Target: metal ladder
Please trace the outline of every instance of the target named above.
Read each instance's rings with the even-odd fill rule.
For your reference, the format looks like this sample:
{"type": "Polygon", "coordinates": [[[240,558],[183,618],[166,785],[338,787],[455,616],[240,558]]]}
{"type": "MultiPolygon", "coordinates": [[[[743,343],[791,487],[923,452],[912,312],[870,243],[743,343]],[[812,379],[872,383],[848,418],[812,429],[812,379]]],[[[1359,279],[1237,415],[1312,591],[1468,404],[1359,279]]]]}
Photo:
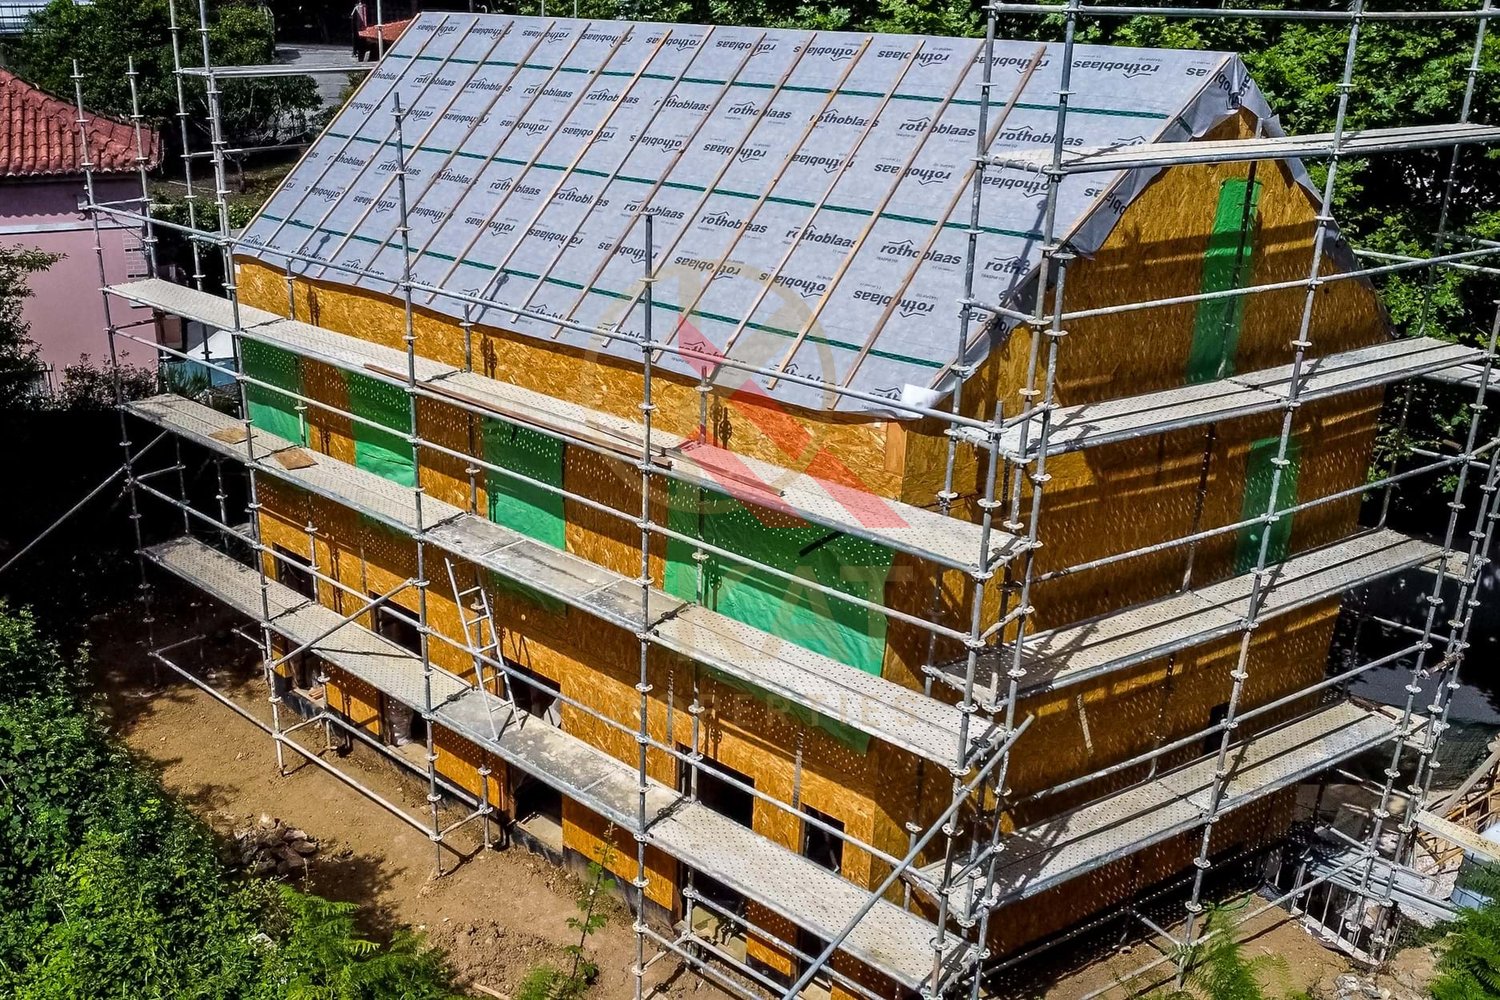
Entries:
{"type": "Polygon", "coordinates": [[[495,624],[488,594],[480,581],[479,569],[474,570],[475,585],[462,590],[452,560],[445,558],[445,565],[464,633],[465,642],[472,656],[480,693],[487,711],[493,736],[497,740],[501,731],[515,716],[515,704],[509,677],[503,670],[496,670],[503,697],[501,705],[506,711],[504,718],[497,726],[491,692],[485,679],[486,659],[497,661],[501,658],[499,634],[495,624]],[[468,602],[474,598],[477,614],[470,619],[468,602]]]}

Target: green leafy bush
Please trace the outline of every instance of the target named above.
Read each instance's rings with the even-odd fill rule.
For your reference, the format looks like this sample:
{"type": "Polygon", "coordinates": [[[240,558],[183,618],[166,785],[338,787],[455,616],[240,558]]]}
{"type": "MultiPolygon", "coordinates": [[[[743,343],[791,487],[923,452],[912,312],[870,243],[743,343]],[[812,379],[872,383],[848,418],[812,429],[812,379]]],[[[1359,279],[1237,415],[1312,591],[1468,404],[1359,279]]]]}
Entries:
{"type": "Polygon", "coordinates": [[[0,899],[0,996],[22,1000],[182,1000],[443,1000],[453,995],[443,956],[407,933],[381,945],[358,935],[353,906],[240,876],[222,865],[213,836],[114,742],[85,701],[84,660],[63,656],[56,643],[41,636],[31,614],[0,604],[0,899]]]}
{"type": "Polygon", "coordinates": [[[1478,908],[1463,910],[1455,922],[1451,933],[1440,947],[1439,975],[1430,988],[1433,1000],[1500,1000],[1500,901],[1500,871],[1491,867],[1465,874],[1466,888],[1491,900],[1478,908]]]}

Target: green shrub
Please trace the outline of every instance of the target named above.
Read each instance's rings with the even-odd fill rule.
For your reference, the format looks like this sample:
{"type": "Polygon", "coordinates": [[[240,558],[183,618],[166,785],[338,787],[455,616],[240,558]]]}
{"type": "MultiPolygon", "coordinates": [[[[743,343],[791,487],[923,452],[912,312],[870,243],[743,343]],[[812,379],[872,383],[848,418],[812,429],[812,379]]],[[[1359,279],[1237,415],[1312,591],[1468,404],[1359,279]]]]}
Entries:
{"type": "Polygon", "coordinates": [[[83,662],[63,657],[54,643],[40,635],[31,615],[0,605],[0,899],[0,996],[22,1000],[183,1000],[445,1000],[454,994],[443,957],[412,934],[400,933],[383,946],[358,935],[353,906],[240,876],[222,865],[213,836],[116,744],[83,699],[83,662]]]}

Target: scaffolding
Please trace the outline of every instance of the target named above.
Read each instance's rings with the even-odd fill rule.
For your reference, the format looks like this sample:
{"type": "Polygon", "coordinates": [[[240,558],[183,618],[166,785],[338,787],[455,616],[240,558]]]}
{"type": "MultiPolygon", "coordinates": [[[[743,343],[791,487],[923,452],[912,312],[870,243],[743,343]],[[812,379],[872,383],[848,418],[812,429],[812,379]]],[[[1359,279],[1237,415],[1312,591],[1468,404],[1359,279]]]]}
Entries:
{"type": "MultiPolygon", "coordinates": [[[[637,999],[652,963],[670,956],[736,995],[794,997],[819,976],[850,995],[878,1000],[886,993],[832,960],[840,952],[922,998],[983,995],[989,976],[1073,934],[1010,958],[990,954],[990,925],[1005,908],[1169,837],[1198,836],[1182,929],[1174,935],[1129,906],[1116,911],[1170,946],[1127,978],[1186,974],[1209,929],[1204,918],[1214,827],[1221,817],[1377,747],[1391,748],[1373,825],[1354,859],[1266,905],[1293,904],[1337,876],[1356,887],[1374,955],[1394,939],[1394,869],[1408,863],[1429,794],[1497,518],[1500,440],[1485,423],[1500,317],[1478,347],[1420,335],[1343,353],[1316,355],[1311,337],[1315,295],[1326,283],[1448,268],[1481,273],[1500,248],[1446,231],[1466,146],[1500,141],[1500,129],[1469,121],[1491,7],[1433,12],[1257,10],[993,2],[987,6],[962,299],[957,305],[955,386],[945,406],[877,399],[908,416],[940,420],[948,430],[944,472],[931,508],[868,497],[899,512],[900,528],[871,527],[819,479],[653,427],[653,364],[693,350],[650,331],[656,254],[650,201],[642,204],[641,338],[414,279],[407,185],[408,107],[389,101],[403,347],[386,347],[296,319],[291,262],[286,315],[240,304],[235,271],[219,80],[290,72],[283,67],[219,67],[209,57],[207,4],[198,0],[201,66],[182,62],[175,3],[170,22],[184,154],[189,144],[184,80],[204,86],[208,99],[213,222],[201,228],[193,155],[183,155],[188,224],[155,218],[143,165],[141,210],[95,199],[80,75],[74,66],[88,211],[94,221],[112,367],[121,337],[234,378],[237,416],[173,394],[128,401],[115,381],[150,657],[269,732],[283,773],[288,749],[429,835],[441,873],[457,826],[476,822],[488,847],[496,820],[487,767],[477,797],[440,774],[433,733],[441,725],[633,836],[637,999]],[[1067,144],[1074,45],[1085,19],[1138,16],[1299,18],[1347,25],[1333,131],[1312,135],[1076,151],[1067,144]],[[1064,295],[1076,253],[1057,229],[1059,186],[1070,173],[1296,158],[1325,160],[1307,277],[1213,292],[1069,311],[1064,295]],[[1280,415],[1267,509],[1228,524],[1045,573],[1037,565],[1050,460],[1071,452],[1259,414],[1280,415]],[[699,668],[735,679],[909,752],[952,784],[945,808],[922,824],[915,794],[907,851],[898,857],[718,769],[700,740],[699,668]],[[1214,640],[1237,639],[1227,712],[1203,729],[1018,799],[1006,784],[1013,753],[1030,723],[1024,700],[1214,640]],[[1058,365],[1070,324],[1090,317],[1293,290],[1304,293],[1287,365],[1145,395],[1067,407],[1056,402],[1058,365]],[[732,467],[779,486],[763,505],[915,557],[966,579],[969,623],[960,629],[763,565],[656,521],[650,498],[662,482],[719,486],[732,467]],[[1299,511],[1384,492],[1439,472],[1454,477],[1450,517],[1439,544],[1403,537],[1384,523],[1278,562],[1265,529],[1248,571],[1062,627],[1033,629],[1035,589],[1048,580],[1275,524],[1299,511]],[[691,545],[699,564],[710,554],[925,630],[928,652],[922,691],[863,673],[656,587],[649,552],[665,539],[691,545]],[[1431,377],[1474,391],[1463,442],[1407,468],[1390,467],[1349,489],[1286,506],[1277,498],[1300,405],[1431,377]],[[624,419],[476,373],[468,323],[462,368],[424,357],[414,318],[416,295],[548,322],[639,348],[643,381],[638,420],[624,419]],[[1422,621],[1401,650],[1334,669],[1321,681],[1266,703],[1244,706],[1253,632],[1268,620],[1418,568],[1432,575],[1422,621]],[[382,430],[376,421],[246,373],[240,350],[247,339],[399,387],[406,394],[416,485],[407,488],[253,426],[250,391],[291,398],[304,425],[309,410],[382,430]],[[495,574],[632,634],[639,645],[638,716],[617,719],[518,669],[502,655],[482,582],[464,591],[456,565],[495,574]],[[1476,29],[1459,121],[1431,127],[1354,130],[1346,127],[1361,27],[1372,20],[1473,20],[1476,29]],[[1369,262],[1326,275],[1335,182],[1341,161],[1417,149],[1449,149],[1441,223],[1430,256],[1369,262]],[[572,447],[629,463],[639,473],[640,511],[624,511],[421,436],[417,410],[424,400],[520,424],[572,447]],[[395,531],[414,545],[415,573],[378,597],[355,590],[317,560],[318,525],[308,523],[308,564],[264,542],[258,516],[268,480],[330,501],[395,531]],[[270,724],[216,691],[154,644],[151,572],[177,575],[256,625],[253,639],[266,682],[270,724]],[[1061,74],[1051,148],[1031,157],[992,153],[994,45],[1001,15],[1060,19],[1061,74]],[[1010,167],[1041,174],[1046,194],[1036,303],[1025,314],[976,299],[974,281],[986,172],[1010,167]],[[640,576],[622,575],[489,520],[478,511],[478,478],[491,471],[639,530],[640,576]],[[307,652],[407,707],[426,722],[422,763],[391,753],[327,704],[288,726],[276,668],[307,652]],[[887,874],[863,887],[706,807],[697,795],[704,774],[872,856],[887,874]],[[965,417],[963,393],[977,366],[965,362],[976,329],[1004,315],[1033,330],[1018,414],[965,417]],[[731,916],[693,882],[705,874],[819,940],[816,952],[766,926],[752,932],[795,960],[801,972],[779,980],[701,933],[694,912],[731,916]],[[101,217],[141,227],[148,248],[161,230],[173,230],[193,248],[193,288],[151,277],[109,285],[97,236],[101,217]],[[389,755],[426,782],[428,808],[416,816],[343,771],[323,753],[335,730],[389,755]],[[163,346],[108,314],[116,299],[232,333],[233,364],[163,346]],[[691,747],[652,736],[653,646],[691,662],[691,747]],[[637,758],[627,762],[518,710],[516,692],[530,687],[636,742],[637,758]],[[648,847],[683,864],[685,917],[666,933],[647,919],[648,847]],[[1342,697],[1356,676],[1393,663],[1411,671],[1404,706],[1382,712],[1342,697]],[[211,453],[219,480],[216,510],[198,510],[183,487],[182,440],[211,453]],[[472,497],[466,509],[425,494],[423,455],[463,463],[472,497]],[[445,562],[464,630],[453,637],[430,625],[427,599],[437,560],[445,562]],[[141,497],[182,511],[181,536],[148,545],[141,497]],[[955,473],[965,447],[981,462],[975,520],[961,516],[955,473]],[[359,624],[377,608],[411,625],[420,641],[415,652],[359,624]],[[278,581],[270,565],[310,574],[318,590],[350,597],[336,611],[278,581]],[[226,463],[245,469],[248,521],[227,507],[226,463]],[[168,433],[179,447],[174,465],[142,472],[141,459],[168,433]],[[439,644],[473,660],[473,680],[433,663],[439,644]],[[1314,708],[1243,738],[1242,725],[1310,701],[1314,708]],[[673,788],[650,775],[651,759],[672,759],[688,778],[673,788]],[[224,294],[207,290],[202,255],[219,252],[224,294]],[[466,802],[464,817],[444,826],[444,799],[466,802]],[[140,424],[160,433],[139,449],[129,431],[140,424]],[[965,650],[956,661],[936,655],[944,642],[965,650]],[[322,727],[324,748],[297,737],[322,727]],[[1432,682],[1432,704],[1418,705],[1424,679],[1432,682]],[[176,494],[156,477],[177,470],[176,494]],[[393,601],[412,591],[414,614],[393,601]]],[[[874,402],[858,390],[766,365],[717,356],[715,366],[874,402]]],[[[297,263],[388,281],[386,276],[327,257],[279,250],[297,263]]],[[[704,412],[712,389],[707,374],[698,386],[704,412]]]]}

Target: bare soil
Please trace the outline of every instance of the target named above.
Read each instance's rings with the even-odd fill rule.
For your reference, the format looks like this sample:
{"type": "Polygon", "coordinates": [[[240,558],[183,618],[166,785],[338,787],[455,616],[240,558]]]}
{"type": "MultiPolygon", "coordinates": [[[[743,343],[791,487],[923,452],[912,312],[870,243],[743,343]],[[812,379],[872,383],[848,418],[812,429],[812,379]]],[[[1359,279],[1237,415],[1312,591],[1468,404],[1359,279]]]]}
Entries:
{"type": "MultiPolygon", "coordinates": [[[[103,708],[123,741],[157,771],[164,786],[226,839],[265,815],[305,831],[320,845],[313,865],[290,881],[327,897],[357,903],[363,932],[381,940],[398,928],[414,928],[447,953],[461,987],[480,997],[509,996],[530,968],[545,962],[567,968],[565,945],[578,943],[578,933],[567,926],[584,886],[578,878],[518,846],[484,851],[474,822],[451,838],[467,859],[445,852],[446,875],[435,877],[435,848],[429,837],[322,770],[287,752],[287,775],[279,776],[274,746],[268,735],[165,669],[156,687],[129,619],[119,615],[95,623],[93,658],[102,679],[103,708]]],[[[190,645],[170,655],[264,722],[270,717],[264,686],[243,655],[250,647],[240,638],[201,642],[201,658],[190,645]]],[[[630,913],[613,898],[605,906],[609,923],[589,938],[588,951],[601,970],[590,996],[613,998],[632,995],[635,942],[630,913]]],[[[418,817],[426,807],[425,786],[365,748],[336,762],[384,798],[418,817]]],[[[664,998],[725,996],[665,958],[649,968],[647,982],[664,998]]],[[[296,735],[309,747],[321,747],[321,729],[312,726],[296,735]]]]}

